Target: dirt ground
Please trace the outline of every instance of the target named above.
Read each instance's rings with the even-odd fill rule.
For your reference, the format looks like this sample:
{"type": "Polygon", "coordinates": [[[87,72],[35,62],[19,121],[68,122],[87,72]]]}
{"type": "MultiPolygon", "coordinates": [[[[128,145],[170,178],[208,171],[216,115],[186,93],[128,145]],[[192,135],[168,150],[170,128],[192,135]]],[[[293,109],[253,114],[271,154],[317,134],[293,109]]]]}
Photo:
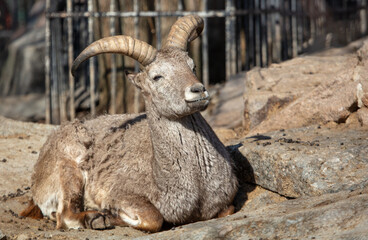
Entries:
{"type": "MultiPolygon", "coordinates": [[[[20,190],[15,193],[11,193],[6,197],[2,197],[0,201],[0,223],[0,227],[2,234],[6,236],[6,239],[81,239],[122,239],[147,235],[146,233],[127,227],[117,227],[114,229],[101,231],[85,229],[75,230],[55,230],[55,222],[48,220],[49,219],[36,220],[25,218],[19,218],[18,213],[27,206],[29,195],[28,190],[20,190]]],[[[1,239],[1,232],[0,235],[0,240],[1,239]]]]}

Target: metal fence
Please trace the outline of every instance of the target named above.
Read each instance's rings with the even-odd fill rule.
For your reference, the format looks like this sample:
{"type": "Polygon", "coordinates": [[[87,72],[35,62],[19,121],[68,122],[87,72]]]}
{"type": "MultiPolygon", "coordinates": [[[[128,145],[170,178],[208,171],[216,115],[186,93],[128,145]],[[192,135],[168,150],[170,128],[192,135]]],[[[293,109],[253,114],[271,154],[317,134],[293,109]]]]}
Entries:
{"type": "MultiPolygon", "coordinates": [[[[197,63],[200,67],[200,78],[206,86],[226,80],[238,72],[250,69],[255,66],[267,66],[274,62],[280,62],[304,53],[332,46],[342,45],[367,34],[367,0],[231,0],[197,1],[189,10],[190,0],[169,1],[175,4],[176,10],[164,10],[168,0],[147,1],[147,7],[142,7],[142,1],[134,0],[111,0],[107,10],[103,11],[96,8],[98,0],[73,0],[58,1],[58,7],[51,8],[51,0],[46,0],[46,79],[46,123],[58,123],[75,118],[77,110],[85,99],[92,117],[102,111],[95,108],[99,105],[100,92],[98,88],[100,79],[98,72],[102,69],[100,62],[92,58],[75,80],[69,72],[73,60],[80,51],[95,39],[96,19],[109,19],[109,35],[121,33],[116,26],[121,19],[132,19],[133,36],[140,39],[141,24],[143,20],[154,29],[148,38],[148,42],[155,45],[159,50],[161,44],[163,23],[170,18],[196,14],[204,19],[205,28],[200,38],[200,54],[197,63]],[[124,2],[130,2],[132,9],[124,9],[124,2]]],[[[125,67],[123,59],[121,67],[117,67],[117,56],[111,55],[108,77],[109,98],[108,105],[104,111],[111,113],[121,112],[116,105],[117,99],[118,70],[125,67]]],[[[133,111],[139,111],[139,95],[136,90],[133,100],[133,111]]],[[[134,67],[137,72],[140,68],[136,63],[134,67]]]]}

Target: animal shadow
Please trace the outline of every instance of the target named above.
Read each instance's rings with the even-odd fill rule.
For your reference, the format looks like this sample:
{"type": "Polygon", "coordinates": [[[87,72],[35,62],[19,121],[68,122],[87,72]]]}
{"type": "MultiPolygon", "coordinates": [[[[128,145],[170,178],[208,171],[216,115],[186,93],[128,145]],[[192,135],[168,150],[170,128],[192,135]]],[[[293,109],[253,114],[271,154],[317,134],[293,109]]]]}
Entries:
{"type": "Polygon", "coordinates": [[[241,143],[235,145],[231,145],[226,147],[231,156],[234,161],[234,167],[236,175],[238,179],[239,184],[239,188],[234,200],[235,211],[239,211],[248,199],[248,193],[252,192],[256,188],[255,181],[254,172],[252,167],[247,159],[238,149],[244,145],[241,143]]]}

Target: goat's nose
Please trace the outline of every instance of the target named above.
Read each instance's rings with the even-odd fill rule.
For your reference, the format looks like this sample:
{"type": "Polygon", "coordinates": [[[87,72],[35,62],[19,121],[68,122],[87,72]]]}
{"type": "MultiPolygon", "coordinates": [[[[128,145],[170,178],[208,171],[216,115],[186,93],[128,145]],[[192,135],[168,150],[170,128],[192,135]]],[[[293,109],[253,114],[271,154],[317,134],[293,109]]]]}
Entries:
{"type": "Polygon", "coordinates": [[[191,92],[196,93],[201,93],[206,91],[206,90],[203,84],[199,83],[197,83],[193,84],[190,88],[191,92]]]}

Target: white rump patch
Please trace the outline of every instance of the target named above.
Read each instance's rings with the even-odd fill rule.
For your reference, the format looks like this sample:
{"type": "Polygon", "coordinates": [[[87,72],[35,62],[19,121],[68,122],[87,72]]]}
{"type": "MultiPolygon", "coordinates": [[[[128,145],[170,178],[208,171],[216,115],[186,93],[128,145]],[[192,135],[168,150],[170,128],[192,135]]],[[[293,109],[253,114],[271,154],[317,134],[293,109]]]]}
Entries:
{"type": "Polygon", "coordinates": [[[58,198],[57,193],[52,193],[54,194],[48,194],[48,198],[42,203],[37,203],[37,204],[41,210],[43,215],[48,217],[52,219],[54,219],[52,213],[57,212],[58,206],[58,198]]]}

